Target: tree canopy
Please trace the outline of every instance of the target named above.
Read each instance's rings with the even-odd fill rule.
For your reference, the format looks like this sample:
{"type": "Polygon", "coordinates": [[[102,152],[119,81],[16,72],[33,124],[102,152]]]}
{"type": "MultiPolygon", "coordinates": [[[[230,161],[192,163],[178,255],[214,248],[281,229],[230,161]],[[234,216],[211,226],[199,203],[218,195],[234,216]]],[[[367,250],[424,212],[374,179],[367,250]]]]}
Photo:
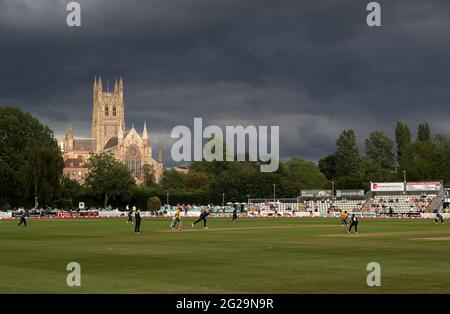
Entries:
{"type": "Polygon", "coordinates": [[[51,130],[31,115],[15,107],[0,107],[0,207],[34,206],[35,198],[42,205],[53,206],[59,194],[62,176],[63,160],[56,140],[51,130]]]}
{"type": "Polygon", "coordinates": [[[397,147],[397,161],[399,162],[401,156],[404,150],[412,143],[411,134],[410,130],[407,124],[397,121],[395,132],[396,143],[397,147]]]}
{"type": "Polygon", "coordinates": [[[336,175],[339,176],[355,175],[357,172],[360,159],[360,155],[359,150],[356,139],[356,133],[352,130],[344,130],[339,137],[336,142],[336,147],[337,147],[335,155],[336,157],[336,175]]]}
{"type": "Polygon", "coordinates": [[[110,154],[101,153],[99,154],[91,154],[88,163],[88,174],[85,180],[86,187],[95,195],[102,196],[104,200],[104,209],[109,205],[108,201],[117,197],[128,197],[136,183],[131,173],[125,165],[110,154]]]}
{"type": "Polygon", "coordinates": [[[393,150],[394,146],[394,142],[389,138],[381,131],[375,131],[369,134],[369,138],[366,139],[365,143],[366,153],[366,157],[376,163],[378,163],[381,168],[390,169],[394,169],[395,159],[395,155],[393,150]]]}

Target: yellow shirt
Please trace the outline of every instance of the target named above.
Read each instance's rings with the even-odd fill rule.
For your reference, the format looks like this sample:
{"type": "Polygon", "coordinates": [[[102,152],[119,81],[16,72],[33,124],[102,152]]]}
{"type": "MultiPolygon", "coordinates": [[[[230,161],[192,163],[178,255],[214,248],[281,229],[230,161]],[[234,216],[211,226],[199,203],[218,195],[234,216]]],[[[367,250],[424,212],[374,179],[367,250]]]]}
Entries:
{"type": "Polygon", "coordinates": [[[180,216],[180,210],[177,209],[175,213],[174,217],[177,218],[180,216]]]}

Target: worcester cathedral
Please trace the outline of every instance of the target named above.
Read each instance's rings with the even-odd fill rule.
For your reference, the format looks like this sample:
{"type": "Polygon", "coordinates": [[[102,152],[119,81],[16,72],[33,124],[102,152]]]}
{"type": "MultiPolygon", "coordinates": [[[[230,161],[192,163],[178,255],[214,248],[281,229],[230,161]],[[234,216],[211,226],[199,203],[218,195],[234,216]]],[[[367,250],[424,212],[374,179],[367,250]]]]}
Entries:
{"type": "Polygon", "coordinates": [[[127,130],[125,123],[124,90],[122,77],[114,82],[114,88],[112,92],[104,91],[101,78],[97,80],[95,77],[93,88],[92,125],[91,134],[91,138],[75,138],[71,126],[67,129],[62,147],[63,151],[65,164],[64,173],[65,176],[83,183],[87,172],[86,163],[91,153],[110,153],[125,164],[138,182],[142,182],[144,178],[143,169],[144,164],[152,166],[154,173],[155,181],[158,183],[163,171],[163,161],[161,149],[159,151],[158,160],[153,159],[152,148],[149,138],[146,122],[144,122],[142,133],[138,133],[134,126],[127,130]]]}

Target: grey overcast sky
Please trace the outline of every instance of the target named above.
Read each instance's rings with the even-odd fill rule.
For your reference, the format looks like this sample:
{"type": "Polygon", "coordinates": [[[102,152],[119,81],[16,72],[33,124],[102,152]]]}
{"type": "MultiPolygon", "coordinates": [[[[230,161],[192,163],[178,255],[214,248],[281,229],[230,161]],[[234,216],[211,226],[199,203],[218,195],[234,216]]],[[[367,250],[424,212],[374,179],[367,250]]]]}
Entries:
{"type": "Polygon", "coordinates": [[[396,119],[408,122],[414,134],[418,123],[428,121],[434,133],[450,134],[449,113],[450,95],[450,0],[400,0],[378,1],[382,8],[382,27],[369,28],[366,23],[368,0],[125,0],[80,0],[82,26],[71,28],[66,25],[66,0],[0,0],[0,105],[16,105],[33,114],[51,127],[59,137],[71,120],[76,136],[90,136],[93,78],[99,75],[112,86],[115,77],[123,75],[125,86],[126,122],[141,131],[144,119],[148,123],[152,144],[157,147],[162,146],[167,157],[170,147],[170,132],[174,126],[182,124],[191,125],[194,117],[203,117],[205,124],[234,125],[279,125],[281,158],[296,156],[315,161],[334,151],[336,138],[343,129],[354,128],[361,144],[369,132],[380,129],[392,136],[396,119]]]}

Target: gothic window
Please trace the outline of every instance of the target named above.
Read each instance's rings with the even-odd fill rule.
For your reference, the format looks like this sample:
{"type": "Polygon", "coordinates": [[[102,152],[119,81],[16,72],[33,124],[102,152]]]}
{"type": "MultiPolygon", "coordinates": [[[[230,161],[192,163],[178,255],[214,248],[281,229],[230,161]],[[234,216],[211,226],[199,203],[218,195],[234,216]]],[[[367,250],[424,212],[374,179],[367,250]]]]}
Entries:
{"type": "Polygon", "coordinates": [[[137,178],[140,179],[141,177],[141,155],[139,151],[139,148],[135,145],[133,145],[128,148],[125,159],[125,163],[130,172],[137,178]]]}
{"type": "Polygon", "coordinates": [[[113,106],[112,113],[112,114],[115,118],[116,114],[116,106],[113,106]]]}
{"type": "Polygon", "coordinates": [[[108,116],[109,114],[109,107],[107,106],[105,106],[105,116],[108,116]]]}

